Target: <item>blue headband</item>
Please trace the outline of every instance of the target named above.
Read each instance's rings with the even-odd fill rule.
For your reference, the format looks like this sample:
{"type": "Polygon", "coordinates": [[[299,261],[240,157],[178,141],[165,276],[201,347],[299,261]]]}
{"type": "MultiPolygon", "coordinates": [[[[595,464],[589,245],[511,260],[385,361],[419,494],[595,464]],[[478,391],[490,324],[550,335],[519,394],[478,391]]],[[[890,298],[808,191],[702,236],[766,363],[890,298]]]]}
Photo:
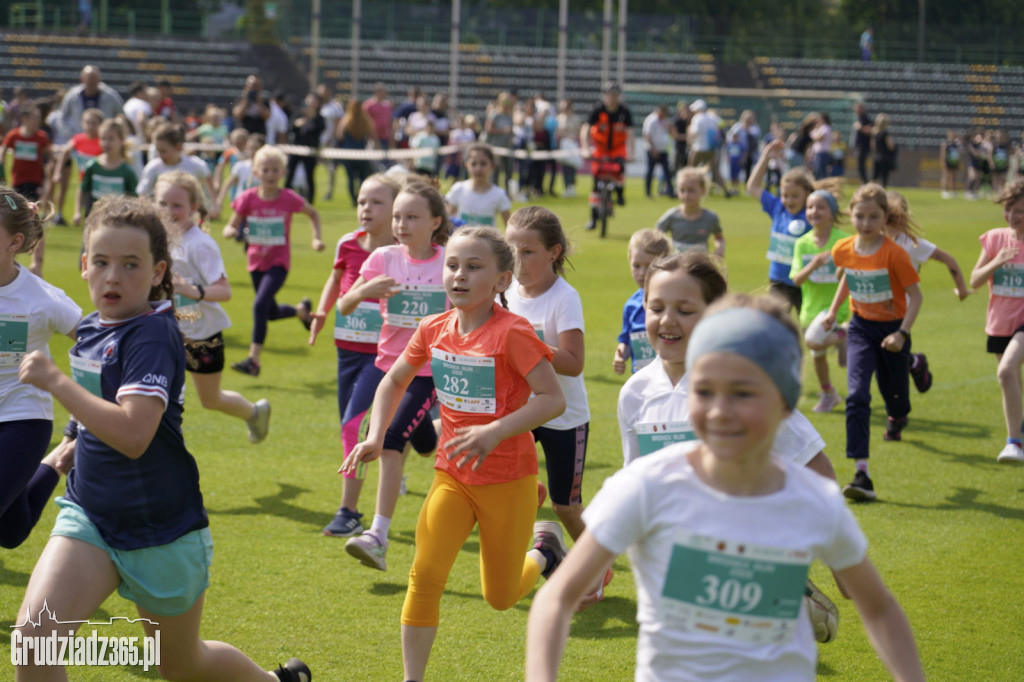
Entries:
{"type": "Polygon", "coordinates": [[[833,218],[838,217],[838,202],[834,195],[828,191],[823,189],[818,189],[811,193],[810,196],[817,196],[825,199],[831,211],[833,218]]]}
{"type": "Polygon", "coordinates": [[[687,367],[692,368],[703,354],[719,352],[735,353],[754,362],[769,376],[778,388],[789,408],[795,408],[800,395],[801,383],[801,359],[799,342],[790,329],[777,319],[762,311],[743,307],[728,309],[705,317],[696,327],[690,339],[686,356],[687,367]]]}

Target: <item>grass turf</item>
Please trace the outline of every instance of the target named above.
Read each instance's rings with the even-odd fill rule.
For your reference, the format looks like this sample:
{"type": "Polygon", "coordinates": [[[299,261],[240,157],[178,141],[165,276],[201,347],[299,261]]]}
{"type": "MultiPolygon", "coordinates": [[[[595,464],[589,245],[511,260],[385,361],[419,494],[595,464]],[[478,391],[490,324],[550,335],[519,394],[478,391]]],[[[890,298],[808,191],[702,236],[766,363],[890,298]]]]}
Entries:
{"type": "MultiPolygon", "coordinates": [[[[319,680],[400,679],[401,662],[398,620],[413,549],[415,519],[431,479],[431,462],[412,456],[407,465],[410,494],[398,501],[386,574],[365,568],[345,554],[342,541],[319,534],[337,507],[340,487],[334,350],[328,335],[309,349],[304,331],[294,319],[272,323],[259,379],[224,372],[223,386],[273,403],[270,437],[260,446],[249,445],[242,422],[201,408],[189,383],[184,429],[187,443],[198,461],[216,549],[201,635],[233,643],[267,669],[294,655],[304,658],[319,680]]],[[[870,542],[869,554],[909,615],[927,674],[935,680],[1024,680],[1024,659],[1015,652],[1024,627],[1023,580],[1018,565],[1024,541],[1024,469],[995,464],[1004,438],[994,358],[984,353],[985,292],[958,303],[946,270],[934,262],[923,269],[924,308],[914,329],[914,351],[927,353],[936,382],[929,394],[912,396],[913,412],[901,443],[882,442],[884,411],[876,394],[872,424],[872,468],[880,501],[853,508],[870,542]]],[[[585,502],[622,463],[614,407],[623,378],[612,374],[611,360],[625,299],[635,290],[626,265],[626,243],[633,230],[651,226],[672,201],[643,199],[639,181],[630,181],[627,207],[617,210],[605,240],[583,230],[587,199],[546,199],[540,202],[559,213],[575,247],[567,280],[581,292],[587,318],[587,381],[592,419],[584,492],[585,502]]],[[[521,679],[528,598],[506,613],[493,612],[481,598],[476,535],[468,541],[452,572],[442,607],[442,622],[427,674],[435,680],[521,679]]],[[[562,669],[566,680],[631,679],[635,652],[635,591],[626,560],[620,559],[605,601],[575,618],[562,669]]],[[[1001,209],[986,202],[941,201],[936,192],[910,190],[905,193],[928,238],[955,256],[966,273],[977,259],[979,233],[1003,224],[1001,209]]],[[[726,237],[730,289],[749,292],[766,289],[768,220],[751,199],[711,197],[705,205],[719,213],[726,237]]],[[[293,233],[293,268],[280,299],[316,298],[331,266],[331,248],[340,236],[355,227],[354,210],[342,192],[331,202],[319,201],[328,251],[315,254],[309,247],[308,220],[297,216],[293,233]]],[[[823,567],[815,564],[811,576],[839,606],[843,618],[838,640],[820,648],[819,677],[837,680],[885,679],[885,670],[872,651],[851,603],[843,600],[823,567]]],[[[0,625],[9,630],[56,513],[52,504],[24,546],[0,553],[0,625]]],[[[244,358],[250,329],[252,293],[240,247],[219,238],[222,222],[211,227],[221,246],[235,296],[225,306],[235,325],[226,332],[228,363],[244,358]]],[[[77,274],[80,230],[57,226],[48,232],[46,276],[91,312],[86,287],[77,274]]],[[[808,359],[801,408],[821,432],[841,483],[853,475],[845,459],[843,413],[811,414],[817,388],[808,359]]],[[[70,678],[78,680],[126,680],[156,678],[155,672],[123,667],[73,669],[70,678]]],[[[98,616],[135,616],[133,605],[116,595],[107,600],[98,616]]],[[[371,465],[360,505],[368,520],[373,510],[377,468],[371,465]]],[[[67,339],[55,338],[50,348],[66,370],[67,339]]],[[[98,634],[140,636],[139,626],[117,625],[98,634]]],[[[0,637],[0,656],[9,661],[10,640],[0,637]]],[[[834,372],[834,382],[845,395],[845,375],[834,372]]],[[[549,505],[539,517],[555,520],[549,505]]],[[[0,680],[13,677],[6,662],[0,680]]],[[[67,415],[58,405],[58,426],[67,415]]]]}

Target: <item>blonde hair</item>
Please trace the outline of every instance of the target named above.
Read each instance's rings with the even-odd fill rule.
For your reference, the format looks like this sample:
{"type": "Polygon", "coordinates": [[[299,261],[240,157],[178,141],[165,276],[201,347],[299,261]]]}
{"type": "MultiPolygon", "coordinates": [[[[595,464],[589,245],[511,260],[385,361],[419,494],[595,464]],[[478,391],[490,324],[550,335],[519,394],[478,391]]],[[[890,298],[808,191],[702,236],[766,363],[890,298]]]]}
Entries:
{"type": "Polygon", "coordinates": [[[666,256],[672,252],[673,248],[672,244],[666,235],[653,229],[648,228],[636,231],[631,237],[628,244],[628,254],[640,251],[656,257],[666,256]]]}
{"type": "Polygon", "coordinates": [[[279,149],[272,145],[266,144],[257,150],[253,158],[253,169],[269,160],[276,161],[284,168],[287,164],[287,156],[279,149]]]}
{"type": "Polygon", "coordinates": [[[243,128],[236,128],[228,134],[228,139],[232,146],[233,146],[240,150],[244,147],[249,137],[249,132],[243,128]]]}
{"type": "Polygon", "coordinates": [[[890,189],[887,193],[887,201],[890,208],[895,214],[894,222],[887,223],[887,232],[906,235],[916,246],[919,237],[923,236],[923,231],[910,212],[908,201],[900,192],[890,189]]]}
{"type": "Polygon", "coordinates": [[[192,175],[183,171],[173,171],[164,173],[158,176],[156,186],[163,184],[184,189],[188,193],[190,203],[202,217],[206,217],[205,197],[198,180],[192,175]]]}
{"type": "Polygon", "coordinates": [[[851,210],[855,204],[863,202],[874,202],[885,212],[886,216],[885,230],[890,230],[902,233],[906,233],[909,217],[904,209],[905,201],[890,201],[886,189],[881,185],[872,182],[859,187],[851,198],[849,205],[851,210]]]}
{"type": "Polygon", "coordinates": [[[361,187],[366,185],[366,183],[373,182],[389,188],[392,192],[392,201],[402,189],[404,184],[402,180],[394,176],[382,172],[378,172],[371,175],[363,180],[361,187]]]}
{"type": "Polygon", "coordinates": [[[1006,208],[1014,204],[1018,201],[1024,198],[1024,177],[1019,176],[1012,181],[1006,184],[1003,188],[995,202],[1001,204],[1006,208]]]}
{"type": "Polygon", "coordinates": [[[693,167],[689,166],[682,168],[676,173],[675,180],[677,185],[687,180],[696,179],[700,184],[702,190],[707,191],[707,183],[706,174],[709,169],[707,165],[703,165],[698,167],[693,167]]]}
{"type": "MultiPolygon", "coordinates": [[[[468,226],[459,229],[452,237],[452,239],[480,239],[486,242],[495,258],[498,272],[514,272],[515,260],[513,249],[497,229],[489,226],[468,226]]],[[[502,307],[508,308],[505,292],[501,290],[499,297],[502,307]]]]}
{"type": "Polygon", "coordinates": [[[782,177],[779,184],[781,189],[782,185],[788,183],[795,184],[805,191],[808,196],[816,190],[823,189],[834,195],[838,201],[842,199],[842,189],[843,179],[834,177],[815,180],[812,174],[805,167],[799,167],[788,170],[782,177]]]}

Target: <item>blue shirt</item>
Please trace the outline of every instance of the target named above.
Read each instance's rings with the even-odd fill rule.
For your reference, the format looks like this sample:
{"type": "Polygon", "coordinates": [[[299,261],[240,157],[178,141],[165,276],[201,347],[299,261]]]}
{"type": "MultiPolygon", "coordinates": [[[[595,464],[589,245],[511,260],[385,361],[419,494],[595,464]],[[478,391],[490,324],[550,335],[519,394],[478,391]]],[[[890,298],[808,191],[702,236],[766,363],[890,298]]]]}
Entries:
{"type": "Polygon", "coordinates": [[[66,497],[82,507],[111,548],[129,550],[167,544],[192,531],[209,526],[200,490],[197,464],[185,445],[181,429],[184,393],[185,350],[170,301],[153,302],[153,312],[115,323],[102,321],[95,312],[85,317],[78,327],[78,338],[70,353],[75,381],[111,403],[131,394],[158,397],[166,406],[153,440],[139,458],[132,460],[97,438],[84,425],[79,427],[74,466],[68,477],[66,497]]]}
{"type": "Polygon", "coordinates": [[[642,289],[638,289],[625,303],[623,311],[623,319],[622,330],[617,339],[619,343],[629,344],[630,340],[630,334],[636,332],[645,331],[645,311],[643,303],[644,293],[642,289]]]}
{"type": "MultiPolygon", "coordinates": [[[[795,214],[788,212],[779,198],[764,190],[761,194],[761,202],[762,210],[772,218],[771,232],[784,238],[791,238],[795,243],[795,239],[811,231],[812,227],[807,221],[804,208],[795,214]]],[[[791,286],[795,286],[790,276],[791,262],[783,262],[771,260],[769,275],[770,280],[774,282],[781,282],[791,286]]]]}

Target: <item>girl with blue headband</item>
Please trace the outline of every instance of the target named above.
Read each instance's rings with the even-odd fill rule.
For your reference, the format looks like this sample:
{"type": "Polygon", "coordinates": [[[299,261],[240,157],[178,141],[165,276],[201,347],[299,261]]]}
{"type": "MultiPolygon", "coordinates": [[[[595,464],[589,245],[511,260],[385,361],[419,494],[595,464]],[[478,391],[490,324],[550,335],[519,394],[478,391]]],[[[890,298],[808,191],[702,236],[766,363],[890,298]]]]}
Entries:
{"type": "Polygon", "coordinates": [[[834,482],[771,455],[775,431],[799,400],[801,360],[798,331],[778,301],[735,296],[714,307],[694,329],[686,354],[690,382],[689,413],[701,442],[696,448],[679,443],[643,458],[608,479],[585,513],[587,529],[534,600],[528,621],[527,679],[555,680],[568,634],[573,608],[619,554],[628,552],[637,579],[639,632],[636,679],[725,679],[815,680],[816,650],[809,622],[802,615],[801,599],[809,563],[818,557],[834,569],[855,602],[876,652],[894,679],[912,681],[925,679],[907,618],[866,555],[866,541],[834,482]]]}
{"type": "Polygon", "coordinates": [[[849,305],[841,307],[837,316],[838,324],[827,333],[819,324],[825,316],[834,297],[838,282],[835,264],[831,260],[831,248],[840,239],[849,235],[835,227],[840,215],[837,199],[827,190],[816,190],[807,198],[806,217],[814,229],[796,240],[790,276],[795,284],[800,287],[803,301],[799,316],[800,325],[806,330],[805,341],[812,357],[821,392],[820,400],[811,410],[820,413],[829,413],[843,401],[831,383],[826,350],[833,346],[838,346],[840,367],[845,366],[846,334],[843,324],[849,319],[849,305]]]}

